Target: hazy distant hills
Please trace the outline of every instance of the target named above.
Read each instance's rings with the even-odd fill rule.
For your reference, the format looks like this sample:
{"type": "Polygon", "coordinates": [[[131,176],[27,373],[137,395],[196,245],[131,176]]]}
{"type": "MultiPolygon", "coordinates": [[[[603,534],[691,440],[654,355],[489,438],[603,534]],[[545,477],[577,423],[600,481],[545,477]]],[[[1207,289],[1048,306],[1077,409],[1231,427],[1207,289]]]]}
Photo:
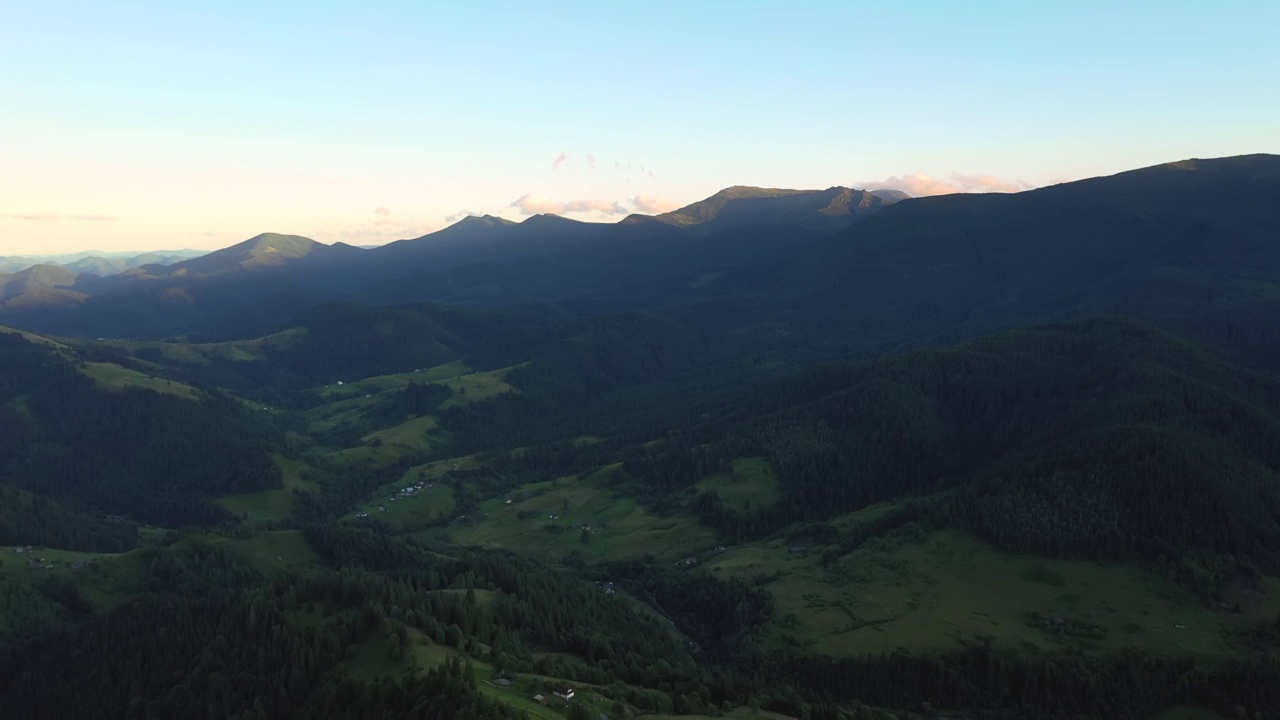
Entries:
{"type": "MultiPolygon", "coordinates": [[[[635,216],[622,223],[591,223],[538,214],[518,223],[491,216],[469,217],[436,233],[367,250],[343,244],[325,245],[303,237],[267,233],[214,253],[169,264],[138,266],[74,296],[63,294],[57,303],[49,303],[38,293],[0,311],[0,315],[12,323],[63,334],[150,336],[211,330],[234,333],[236,327],[261,329],[325,300],[340,298],[386,303],[433,301],[484,303],[547,301],[582,303],[617,309],[642,306],[715,275],[759,261],[762,255],[823,237],[879,210],[891,202],[875,195],[845,188],[805,191],[733,188],[683,210],[678,224],[661,218],[648,223],[635,216]]],[[[58,287],[84,285],[84,281],[67,281],[58,287]]]]}
{"type": "Polygon", "coordinates": [[[205,254],[206,251],[192,250],[178,250],[174,251],[130,252],[105,253],[98,251],[89,251],[71,254],[28,256],[0,256],[0,273],[9,274],[19,272],[40,265],[55,265],[81,273],[87,273],[103,276],[116,275],[130,269],[148,265],[168,265],[205,254]]]}

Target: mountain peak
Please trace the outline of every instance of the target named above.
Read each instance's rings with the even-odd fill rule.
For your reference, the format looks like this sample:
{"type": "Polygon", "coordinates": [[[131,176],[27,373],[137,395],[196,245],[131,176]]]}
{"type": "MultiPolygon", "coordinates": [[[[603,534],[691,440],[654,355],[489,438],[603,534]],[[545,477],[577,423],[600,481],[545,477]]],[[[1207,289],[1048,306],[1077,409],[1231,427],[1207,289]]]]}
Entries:
{"type": "Polygon", "coordinates": [[[804,190],[742,186],[734,186],[724,189],[705,199],[671,212],[653,216],[631,215],[622,222],[635,223],[655,221],[701,231],[740,226],[784,223],[810,226],[818,230],[836,231],[894,201],[862,190],[836,186],[821,190],[804,190]]]}
{"type": "Polygon", "coordinates": [[[244,249],[255,253],[272,254],[279,253],[289,256],[295,257],[312,253],[323,244],[303,236],[266,232],[227,249],[227,250],[244,249]]]}
{"type": "Polygon", "coordinates": [[[167,274],[186,274],[207,275],[230,271],[250,270],[276,266],[314,256],[323,256],[344,251],[359,252],[350,246],[341,243],[330,246],[302,236],[267,232],[260,234],[238,244],[189,260],[171,265],[167,274]]]}
{"type": "Polygon", "coordinates": [[[573,226],[585,224],[581,221],[575,220],[551,213],[539,213],[531,216],[522,221],[519,225],[530,226],[545,226],[549,227],[562,226],[573,226]]]}
{"type": "Polygon", "coordinates": [[[516,225],[518,223],[493,215],[486,214],[484,215],[469,215],[446,229],[486,229],[496,227],[512,225],[516,225]]]}

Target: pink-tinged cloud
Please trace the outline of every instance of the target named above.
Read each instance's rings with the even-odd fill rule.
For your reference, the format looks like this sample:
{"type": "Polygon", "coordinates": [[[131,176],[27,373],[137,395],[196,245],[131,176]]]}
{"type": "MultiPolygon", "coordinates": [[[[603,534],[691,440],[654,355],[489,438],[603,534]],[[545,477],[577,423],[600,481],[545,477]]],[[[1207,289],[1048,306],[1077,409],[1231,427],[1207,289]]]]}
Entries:
{"type": "Polygon", "coordinates": [[[899,190],[916,197],[963,193],[1012,193],[1033,189],[1033,186],[1020,180],[1008,181],[988,174],[971,174],[953,173],[949,179],[938,179],[922,173],[908,175],[892,176],[882,181],[864,184],[867,190],[888,189],[899,190]]]}
{"type": "Polygon", "coordinates": [[[567,153],[562,151],[555,159],[552,165],[552,170],[557,169],[563,165],[568,161],[569,157],[567,153]]]}
{"type": "Polygon", "coordinates": [[[378,206],[374,211],[375,214],[385,217],[389,217],[391,215],[391,211],[389,207],[383,206],[378,206]]]}
{"type": "Polygon", "coordinates": [[[678,203],[651,196],[638,195],[631,199],[631,203],[639,213],[654,215],[665,213],[678,209],[680,207],[678,203]]]}
{"type": "Polygon", "coordinates": [[[0,219],[35,221],[48,222],[64,220],[90,222],[111,222],[117,220],[115,216],[84,214],[74,214],[70,215],[48,212],[39,212],[35,213],[0,213],[0,219]]]}
{"type": "Polygon", "coordinates": [[[590,170],[595,170],[595,158],[593,154],[589,153],[586,156],[586,162],[590,170]]]}
{"type": "Polygon", "coordinates": [[[559,201],[537,195],[525,195],[513,202],[508,206],[517,209],[522,215],[551,214],[562,215],[578,213],[595,213],[609,215],[624,215],[629,213],[628,209],[622,206],[619,202],[602,200],[581,200],[559,201]]]}

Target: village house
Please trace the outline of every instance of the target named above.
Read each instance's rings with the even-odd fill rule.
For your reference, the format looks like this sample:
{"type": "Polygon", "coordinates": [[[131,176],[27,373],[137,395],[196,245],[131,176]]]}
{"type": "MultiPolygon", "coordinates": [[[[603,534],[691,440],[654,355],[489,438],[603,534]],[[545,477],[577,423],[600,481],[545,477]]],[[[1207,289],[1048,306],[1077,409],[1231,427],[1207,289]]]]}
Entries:
{"type": "Polygon", "coordinates": [[[554,695],[562,700],[567,702],[573,699],[575,695],[574,689],[567,687],[561,687],[553,691],[554,695]]]}
{"type": "Polygon", "coordinates": [[[547,699],[545,695],[540,694],[536,694],[532,696],[533,701],[541,705],[545,705],[547,703],[547,699]]]}

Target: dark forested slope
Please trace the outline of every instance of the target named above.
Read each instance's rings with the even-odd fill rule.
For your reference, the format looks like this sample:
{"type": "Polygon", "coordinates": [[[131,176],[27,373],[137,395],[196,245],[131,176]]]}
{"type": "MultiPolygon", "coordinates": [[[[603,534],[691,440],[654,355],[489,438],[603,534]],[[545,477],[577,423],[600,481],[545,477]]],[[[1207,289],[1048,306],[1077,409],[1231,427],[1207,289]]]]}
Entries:
{"type": "Polygon", "coordinates": [[[745,513],[726,508],[712,492],[697,500],[702,516],[737,537],[755,537],[795,522],[833,516],[885,500],[948,490],[945,514],[1008,549],[1063,557],[1142,558],[1178,566],[1174,573],[1209,589],[1234,572],[1280,572],[1280,382],[1163,333],[1122,321],[1103,320],[1016,332],[952,349],[926,351],[861,367],[819,369],[752,393],[737,409],[628,462],[627,470],[659,497],[693,483],[737,456],[765,456],[783,479],[777,504],[745,513]]]}
{"type": "Polygon", "coordinates": [[[0,333],[0,450],[0,484],[22,488],[43,496],[73,502],[107,514],[124,515],[154,523],[181,524],[222,519],[226,513],[204,500],[209,496],[279,486],[280,472],[268,454],[263,438],[270,436],[239,402],[211,392],[193,399],[137,388],[108,389],[77,368],[78,358],[69,350],[32,342],[14,333],[0,333]]]}
{"type": "Polygon", "coordinates": [[[1274,200],[1280,193],[1280,156],[1256,155],[1209,160],[1190,160],[1014,194],[958,195],[916,199],[898,203],[831,239],[809,247],[779,268],[762,268],[747,284],[758,292],[788,296],[799,317],[838,327],[859,337],[915,343],[943,334],[969,334],[1061,318],[1122,314],[1197,333],[1272,364],[1276,361],[1280,337],[1267,321],[1280,305],[1280,210],[1274,200]]]}

